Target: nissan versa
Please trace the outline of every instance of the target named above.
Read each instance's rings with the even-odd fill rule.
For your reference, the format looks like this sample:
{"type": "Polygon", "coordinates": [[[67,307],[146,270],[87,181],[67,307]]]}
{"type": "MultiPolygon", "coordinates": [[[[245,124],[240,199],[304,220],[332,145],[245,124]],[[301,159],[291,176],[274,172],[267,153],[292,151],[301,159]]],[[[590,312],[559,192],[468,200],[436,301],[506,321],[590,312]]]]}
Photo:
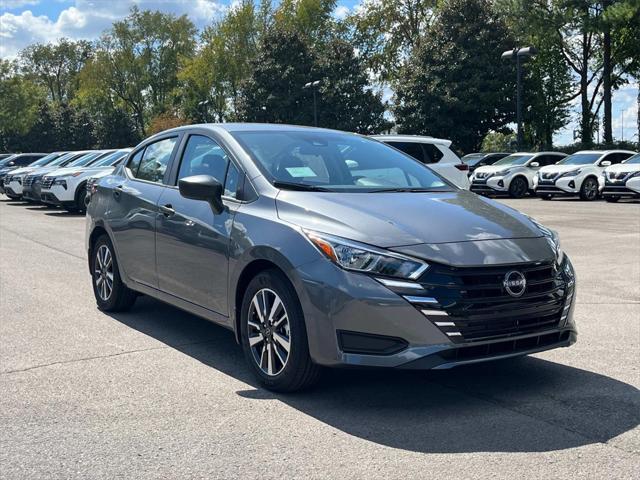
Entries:
{"type": "Polygon", "coordinates": [[[576,298],[574,270],[556,235],[527,216],[501,204],[457,188],[411,157],[378,141],[353,134],[295,126],[247,124],[185,126],[158,134],[141,143],[113,173],[97,180],[88,199],[87,244],[90,271],[98,307],[108,312],[130,308],[139,294],[147,294],[232,329],[243,348],[247,362],[262,384],[274,390],[291,391],[308,386],[316,379],[321,366],[363,366],[438,369],[542,351],[575,343],[577,334],[572,317],[576,298]]]}

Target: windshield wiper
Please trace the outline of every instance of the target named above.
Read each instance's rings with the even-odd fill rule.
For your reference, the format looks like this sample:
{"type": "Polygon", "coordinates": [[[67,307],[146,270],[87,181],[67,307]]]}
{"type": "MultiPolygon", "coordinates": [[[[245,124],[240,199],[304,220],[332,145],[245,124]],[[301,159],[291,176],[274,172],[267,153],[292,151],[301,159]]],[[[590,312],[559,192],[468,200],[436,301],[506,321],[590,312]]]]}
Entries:
{"type": "Polygon", "coordinates": [[[381,189],[373,190],[372,193],[383,193],[390,192],[388,193],[403,192],[410,192],[414,193],[414,192],[418,193],[423,192],[444,192],[451,191],[448,189],[440,189],[413,187],[403,187],[401,188],[395,188],[381,189]]]}
{"type": "Polygon", "coordinates": [[[283,189],[301,191],[314,191],[329,192],[333,190],[319,186],[314,185],[297,183],[289,182],[278,181],[274,181],[273,184],[275,187],[283,189]]]}

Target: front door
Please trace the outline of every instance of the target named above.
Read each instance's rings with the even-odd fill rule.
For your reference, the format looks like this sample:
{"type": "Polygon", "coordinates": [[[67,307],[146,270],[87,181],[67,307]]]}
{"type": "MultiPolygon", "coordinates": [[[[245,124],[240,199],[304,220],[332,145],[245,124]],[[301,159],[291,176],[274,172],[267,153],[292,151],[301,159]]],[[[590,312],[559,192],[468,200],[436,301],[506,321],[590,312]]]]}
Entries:
{"type": "Polygon", "coordinates": [[[157,289],[158,281],[156,271],[156,247],[155,236],[158,200],[166,187],[163,182],[167,167],[178,140],[176,136],[150,143],[133,154],[123,169],[122,173],[109,179],[109,188],[113,197],[110,203],[106,219],[112,231],[119,262],[127,278],[157,289]]]}
{"type": "MultiPolygon", "coordinates": [[[[156,243],[156,263],[160,290],[228,317],[228,256],[231,231],[236,203],[225,201],[226,208],[221,214],[215,214],[208,202],[188,199],[181,196],[177,186],[168,186],[161,196],[158,203],[156,243]]],[[[185,145],[176,180],[195,175],[211,175],[230,189],[238,175],[238,170],[216,141],[204,135],[190,135],[185,145]]],[[[225,195],[232,197],[235,193],[225,189],[225,195]]]]}

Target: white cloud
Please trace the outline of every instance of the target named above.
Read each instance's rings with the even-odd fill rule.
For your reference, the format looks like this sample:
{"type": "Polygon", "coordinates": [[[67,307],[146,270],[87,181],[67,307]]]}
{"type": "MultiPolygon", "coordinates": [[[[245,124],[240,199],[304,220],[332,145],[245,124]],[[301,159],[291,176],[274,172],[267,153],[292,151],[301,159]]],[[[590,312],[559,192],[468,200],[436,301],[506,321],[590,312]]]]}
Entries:
{"type": "Polygon", "coordinates": [[[41,0],[0,0],[0,8],[9,10],[14,9],[20,8],[26,6],[31,6],[39,4],[41,0]]]}
{"type": "Polygon", "coordinates": [[[20,50],[35,42],[51,43],[62,37],[77,39],[95,39],[115,21],[123,18],[128,14],[131,7],[136,6],[141,9],[157,10],[178,15],[186,14],[200,29],[208,24],[226,8],[218,0],[123,0],[113,1],[91,0],[75,0],[73,5],[61,11],[55,20],[44,15],[36,16],[29,9],[17,14],[6,12],[0,16],[0,58],[14,58],[20,50]]]}
{"type": "Polygon", "coordinates": [[[346,18],[350,11],[348,7],[343,5],[340,5],[334,10],[333,15],[335,18],[340,20],[346,18]]]}

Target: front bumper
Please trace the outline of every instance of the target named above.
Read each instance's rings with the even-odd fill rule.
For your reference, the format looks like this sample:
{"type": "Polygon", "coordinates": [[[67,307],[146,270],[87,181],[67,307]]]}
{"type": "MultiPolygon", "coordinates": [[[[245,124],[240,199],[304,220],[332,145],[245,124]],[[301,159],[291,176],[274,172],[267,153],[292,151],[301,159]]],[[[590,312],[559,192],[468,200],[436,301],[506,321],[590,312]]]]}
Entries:
{"type": "Polygon", "coordinates": [[[482,194],[495,193],[504,193],[508,192],[509,184],[508,178],[501,176],[495,176],[485,179],[473,179],[471,183],[470,190],[473,192],[482,194]]]}
{"type": "Polygon", "coordinates": [[[542,180],[538,179],[535,185],[535,192],[537,196],[545,195],[568,196],[572,196],[579,195],[582,184],[583,178],[579,176],[574,177],[561,177],[554,180],[542,180]]]}
{"type": "MultiPolygon", "coordinates": [[[[305,315],[311,357],[316,363],[331,366],[357,366],[417,369],[443,369],[465,364],[518,356],[571,345],[577,340],[577,333],[573,319],[575,304],[575,286],[567,287],[555,299],[555,321],[547,321],[550,316],[549,306],[541,306],[539,316],[527,313],[530,327],[517,328],[484,336],[471,332],[468,322],[464,328],[465,319],[456,315],[455,308],[436,292],[432,293],[434,305],[418,303],[412,296],[425,295],[425,291],[393,291],[369,276],[343,271],[327,261],[318,261],[298,267],[299,280],[296,285],[305,315]]],[[[505,324],[505,312],[497,311],[495,322],[505,324]]]]}
{"type": "Polygon", "coordinates": [[[607,179],[603,181],[602,176],[600,180],[601,194],[605,197],[618,197],[635,198],[640,197],[640,177],[634,177],[624,181],[614,181],[607,179]]]}
{"type": "Polygon", "coordinates": [[[10,183],[6,184],[5,182],[4,187],[6,193],[10,193],[17,197],[21,196],[23,192],[23,188],[21,183],[17,181],[11,181],[10,183]]]}

